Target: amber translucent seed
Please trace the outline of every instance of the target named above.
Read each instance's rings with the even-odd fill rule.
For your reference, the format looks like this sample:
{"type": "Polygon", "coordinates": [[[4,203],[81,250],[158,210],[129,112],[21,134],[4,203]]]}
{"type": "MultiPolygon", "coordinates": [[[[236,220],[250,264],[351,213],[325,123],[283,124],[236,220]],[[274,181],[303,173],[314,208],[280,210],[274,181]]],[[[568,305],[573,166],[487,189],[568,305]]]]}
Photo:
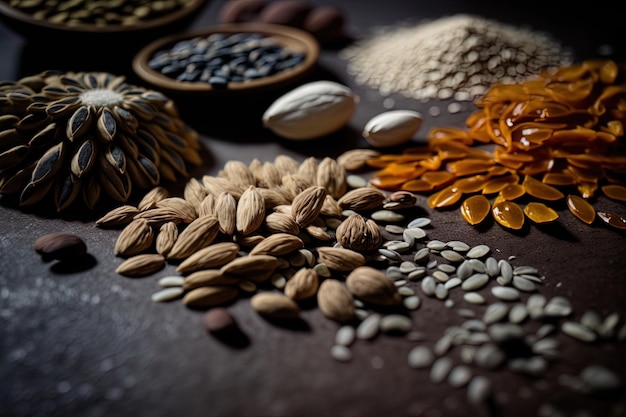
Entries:
{"type": "Polygon", "coordinates": [[[526,192],[525,188],[520,184],[509,184],[500,191],[500,195],[503,199],[508,200],[514,200],[524,195],[526,192]]]}
{"type": "Polygon", "coordinates": [[[491,194],[499,192],[512,183],[517,181],[517,178],[513,176],[508,176],[504,177],[500,177],[489,180],[485,185],[482,190],[482,194],[491,194]]]}
{"type": "Polygon", "coordinates": [[[522,184],[526,190],[527,193],[537,198],[545,200],[553,201],[558,200],[565,196],[557,189],[549,185],[543,183],[529,176],[525,176],[522,184]]]}
{"type": "Polygon", "coordinates": [[[592,205],[582,198],[578,196],[574,195],[567,195],[567,205],[572,214],[582,221],[588,224],[594,223],[595,215],[595,210],[592,205]]]}
{"type": "Polygon", "coordinates": [[[454,175],[447,171],[433,171],[431,172],[427,172],[422,175],[421,179],[429,183],[434,187],[437,187],[448,183],[454,179],[454,175]]]}
{"type": "Polygon", "coordinates": [[[626,230],[626,218],[623,217],[615,213],[599,211],[598,210],[597,214],[600,219],[604,222],[612,227],[623,230],[626,230]]]}
{"type": "Polygon", "coordinates": [[[626,187],[620,185],[614,184],[606,185],[601,187],[602,192],[608,197],[612,199],[626,202],[626,187]]]}
{"type": "Polygon", "coordinates": [[[488,177],[481,175],[474,175],[476,176],[456,180],[452,185],[456,187],[461,191],[465,193],[473,193],[481,191],[488,179],[488,177]]]}
{"type": "Polygon", "coordinates": [[[489,214],[491,207],[489,200],[483,195],[474,195],[464,200],[460,208],[461,214],[465,221],[471,225],[475,225],[481,223],[486,217],[489,214]]]}
{"type": "Polygon", "coordinates": [[[542,203],[536,202],[529,202],[524,209],[524,212],[529,219],[536,223],[549,223],[554,221],[558,219],[558,214],[556,211],[542,203]]]}
{"type": "Polygon", "coordinates": [[[542,182],[546,184],[560,186],[575,185],[575,178],[567,173],[547,173],[542,177],[542,182]]]}
{"type": "Polygon", "coordinates": [[[457,188],[452,186],[449,186],[433,194],[428,198],[427,203],[431,208],[440,208],[452,205],[459,201],[463,193],[457,188]]]}
{"type": "Polygon", "coordinates": [[[492,209],[492,215],[497,222],[504,227],[517,230],[522,229],[524,222],[524,213],[518,205],[510,201],[500,201],[502,202],[495,203],[492,209]]]}
{"type": "Polygon", "coordinates": [[[432,191],[434,187],[431,183],[420,179],[413,179],[415,180],[410,180],[404,183],[401,188],[402,190],[414,192],[425,192],[432,191]]]}

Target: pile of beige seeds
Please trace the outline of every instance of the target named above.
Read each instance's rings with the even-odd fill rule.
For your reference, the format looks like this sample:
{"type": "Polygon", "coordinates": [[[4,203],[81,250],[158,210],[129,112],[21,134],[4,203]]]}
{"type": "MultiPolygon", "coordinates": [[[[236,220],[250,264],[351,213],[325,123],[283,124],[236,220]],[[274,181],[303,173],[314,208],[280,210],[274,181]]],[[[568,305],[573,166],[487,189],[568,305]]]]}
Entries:
{"type": "MultiPolygon", "coordinates": [[[[340,363],[352,360],[351,348],[357,341],[372,340],[384,334],[402,335],[414,345],[407,353],[407,366],[417,370],[428,370],[432,384],[445,383],[454,388],[466,388],[468,403],[485,404],[494,399],[494,389],[485,373],[503,369],[541,379],[559,355],[558,332],[582,343],[626,342],[626,325],[616,313],[603,317],[591,309],[574,321],[574,308],[564,296],[548,298],[540,293],[544,278],[537,267],[515,264],[515,258],[497,259],[488,245],[470,246],[459,240],[444,241],[428,238],[433,226],[427,217],[410,218],[417,198],[404,190],[388,194],[369,186],[364,178],[353,174],[375,150],[352,150],[335,159],[310,157],[300,163],[282,154],[270,162],[227,162],[218,175],[189,180],[181,197],[172,196],[162,187],[153,188],[136,206],[125,205],[113,210],[95,222],[100,227],[122,228],[115,247],[116,255],[125,259],[116,270],[127,277],[151,275],[172,263],[179,274],[159,278],[160,289],[151,296],[157,303],[179,299],[190,308],[207,310],[206,327],[212,332],[233,324],[226,307],[244,293],[249,296],[251,307],[262,316],[278,320],[298,319],[302,301],[315,299],[322,314],[339,325],[329,355],[340,363]],[[416,330],[411,316],[420,308],[425,297],[441,302],[443,308],[456,310],[462,322],[443,330],[435,344],[426,342],[425,335],[416,330]],[[463,293],[462,302],[454,302],[449,295],[456,290],[463,293]],[[491,294],[498,301],[488,304],[486,294],[491,294]],[[516,356],[519,347],[530,355],[516,356]],[[532,321],[539,326],[525,326],[532,321]]],[[[611,370],[591,364],[578,375],[563,375],[557,383],[581,393],[616,390],[623,383],[611,370]]]]}

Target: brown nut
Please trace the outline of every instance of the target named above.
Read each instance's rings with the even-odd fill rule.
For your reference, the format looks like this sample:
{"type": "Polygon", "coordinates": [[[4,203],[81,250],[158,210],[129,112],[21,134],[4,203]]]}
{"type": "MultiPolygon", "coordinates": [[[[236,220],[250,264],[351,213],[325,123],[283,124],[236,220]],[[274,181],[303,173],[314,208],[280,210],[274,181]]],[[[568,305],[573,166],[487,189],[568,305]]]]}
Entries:
{"type": "Polygon", "coordinates": [[[87,248],[85,242],[79,237],[73,234],[64,232],[58,232],[41,236],[33,243],[33,248],[37,253],[41,255],[43,260],[47,262],[54,259],[59,260],[65,260],[84,256],[87,252],[87,248]]]}

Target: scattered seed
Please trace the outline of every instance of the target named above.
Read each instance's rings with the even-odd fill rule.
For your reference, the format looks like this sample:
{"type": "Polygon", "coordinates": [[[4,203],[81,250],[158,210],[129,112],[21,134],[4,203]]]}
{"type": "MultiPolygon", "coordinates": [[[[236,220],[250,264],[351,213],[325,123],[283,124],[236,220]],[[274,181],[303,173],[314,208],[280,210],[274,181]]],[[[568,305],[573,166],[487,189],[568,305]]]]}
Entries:
{"type": "Polygon", "coordinates": [[[568,316],[572,313],[573,309],[571,304],[569,300],[564,297],[556,296],[549,300],[543,309],[544,316],[553,317],[564,317],[568,316]]]}
{"type": "Polygon", "coordinates": [[[447,380],[450,385],[455,388],[459,388],[464,386],[469,383],[472,377],[471,371],[468,366],[462,365],[458,365],[451,369],[447,380]]]}
{"type": "Polygon", "coordinates": [[[474,356],[474,361],[476,365],[484,369],[492,370],[497,368],[504,364],[507,358],[506,353],[496,345],[492,343],[486,343],[476,349],[474,356]]]}
{"type": "Polygon", "coordinates": [[[158,284],[162,287],[178,287],[182,286],[184,281],[184,277],[180,276],[167,276],[159,279],[158,284]]]}
{"type": "Polygon", "coordinates": [[[515,275],[513,278],[512,283],[515,288],[521,291],[528,292],[532,292],[536,291],[537,287],[535,283],[534,283],[530,280],[525,278],[522,276],[515,275]]]}
{"type": "Polygon", "coordinates": [[[524,321],[528,316],[528,311],[525,304],[519,303],[512,307],[509,313],[509,321],[513,323],[520,323],[524,321]]]}
{"type": "Polygon", "coordinates": [[[427,273],[426,268],[421,267],[413,271],[408,274],[408,279],[412,281],[416,281],[425,277],[427,273]]]}
{"type": "Polygon", "coordinates": [[[469,245],[461,241],[455,240],[451,240],[453,241],[448,241],[446,244],[447,247],[455,251],[460,252],[466,252],[470,249],[469,245]]]}
{"type": "Polygon", "coordinates": [[[565,321],[561,326],[561,330],[566,334],[574,338],[584,342],[594,342],[597,338],[597,334],[590,329],[583,325],[579,323],[570,321],[565,321]]]}
{"type": "Polygon", "coordinates": [[[482,273],[486,273],[486,266],[484,262],[478,259],[470,259],[466,262],[468,262],[474,272],[482,273]]]}
{"type": "Polygon", "coordinates": [[[446,248],[446,244],[444,242],[437,240],[430,240],[426,245],[426,247],[432,250],[441,251],[445,249],[446,248]]]}
{"type": "Polygon", "coordinates": [[[466,280],[468,278],[472,275],[474,271],[472,267],[470,262],[466,260],[461,263],[457,268],[456,273],[458,278],[462,280],[466,280]]]}
{"type": "Polygon", "coordinates": [[[508,306],[504,303],[500,302],[495,302],[497,303],[490,304],[485,311],[483,316],[483,320],[486,324],[490,324],[495,323],[505,318],[508,314],[509,310],[508,306]]]}
{"type": "Polygon", "coordinates": [[[421,369],[429,367],[434,362],[435,357],[431,350],[427,346],[423,345],[419,345],[411,349],[409,352],[407,360],[408,360],[408,365],[412,368],[421,369]]]}
{"type": "Polygon", "coordinates": [[[514,301],[520,299],[520,294],[518,290],[510,287],[497,286],[491,288],[491,293],[497,298],[504,301],[514,301]]]}
{"type": "Polygon", "coordinates": [[[404,215],[401,214],[394,211],[384,209],[373,212],[370,216],[372,220],[390,223],[395,223],[400,222],[404,220],[404,215]]]}
{"type": "Polygon", "coordinates": [[[380,328],[381,315],[377,314],[371,314],[360,323],[356,330],[356,338],[363,340],[370,340],[377,336],[380,328]]]}
{"type": "Polygon", "coordinates": [[[348,362],[352,359],[353,355],[351,350],[347,347],[342,345],[333,345],[330,350],[331,357],[336,360],[340,362],[348,362]]]}
{"type": "Polygon", "coordinates": [[[426,276],[421,282],[421,288],[425,295],[430,296],[434,296],[436,291],[436,288],[437,284],[434,278],[430,276],[426,276]]]}
{"type": "Polygon", "coordinates": [[[456,272],[456,268],[455,266],[450,264],[443,263],[438,265],[437,264],[437,269],[448,274],[452,274],[456,272]]]}
{"type": "Polygon", "coordinates": [[[447,357],[441,357],[436,360],[432,365],[430,375],[430,379],[432,383],[436,384],[440,383],[445,380],[449,373],[452,368],[453,364],[451,359],[447,357]]]}
{"type": "Polygon", "coordinates": [[[393,224],[389,224],[385,226],[385,230],[390,233],[395,234],[401,234],[403,233],[405,229],[403,227],[396,225],[393,224]]]}
{"type": "Polygon", "coordinates": [[[421,304],[421,299],[416,295],[412,295],[403,299],[403,306],[409,310],[414,310],[418,309],[421,304]]]}
{"type": "Polygon", "coordinates": [[[481,375],[477,375],[472,378],[468,385],[467,390],[467,398],[469,403],[477,405],[486,403],[490,399],[492,395],[492,386],[490,380],[486,377],[481,375]]]}
{"type": "Polygon", "coordinates": [[[462,281],[457,277],[453,277],[446,282],[444,284],[445,288],[449,290],[458,286],[461,285],[462,281]]]}
{"type": "Polygon", "coordinates": [[[417,241],[422,239],[426,237],[427,235],[426,230],[425,232],[422,228],[416,227],[412,227],[404,230],[403,234],[403,238],[406,240],[408,236],[412,237],[414,241],[417,241]]]}
{"type": "Polygon", "coordinates": [[[448,296],[448,290],[443,283],[438,283],[436,286],[435,291],[435,295],[438,299],[443,300],[447,298],[448,296]]]}
{"type": "Polygon", "coordinates": [[[438,281],[444,283],[442,282],[447,282],[450,278],[448,274],[440,270],[439,270],[432,272],[432,277],[436,279],[438,281]]]}
{"type": "Polygon", "coordinates": [[[484,304],[485,300],[483,296],[479,293],[475,292],[468,292],[464,294],[464,300],[472,304],[484,304]]]}
{"type": "Polygon", "coordinates": [[[399,333],[406,334],[411,330],[412,326],[412,322],[410,318],[404,315],[398,314],[390,314],[383,317],[380,321],[380,329],[385,333],[399,333]]]}
{"type": "Polygon", "coordinates": [[[335,344],[343,346],[350,346],[355,341],[356,335],[356,331],[354,327],[349,325],[345,325],[340,327],[336,333],[335,338],[335,344]]]}
{"type": "Polygon", "coordinates": [[[164,302],[169,301],[180,298],[184,291],[182,287],[173,287],[165,288],[159,291],[155,292],[152,296],[152,300],[155,302],[164,302]]]}
{"type": "Polygon", "coordinates": [[[431,223],[431,218],[422,217],[414,219],[408,223],[407,228],[422,228],[430,225],[431,223]]]}
{"type": "Polygon", "coordinates": [[[495,277],[499,275],[500,273],[500,268],[498,264],[498,262],[494,257],[490,256],[485,261],[485,272],[491,277],[495,277]]]}
{"type": "Polygon", "coordinates": [[[349,187],[354,188],[362,188],[367,186],[367,180],[364,178],[360,176],[356,175],[347,175],[346,177],[346,181],[349,187]]]}
{"type": "Polygon", "coordinates": [[[453,250],[444,250],[439,254],[445,259],[450,262],[457,263],[463,262],[465,259],[465,257],[459,253],[453,250]]]}
{"type": "Polygon", "coordinates": [[[483,244],[472,247],[467,253],[466,256],[469,258],[476,259],[481,258],[485,256],[490,253],[491,249],[486,245],[481,245],[483,244]]]}
{"type": "Polygon", "coordinates": [[[378,253],[384,257],[389,260],[399,262],[403,260],[401,256],[397,251],[381,248],[379,250],[378,248],[378,253]]]}
{"type": "Polygon", "coordinates": [[[622,383],[619,377],[611,370],[599,365],[591,365],[586,367],[581,371],[580,376],[581,379],[589,390],[593,392],[606,391],[613,390],[621,387],[622,383]]]}
{"type": "Polygon", "coordinates": [[[430,249],[427,247],[425,248],[420,249],[415,253],[414,258],[414,262],[419,263],[421,263],[425,261],[429,258],[430,254],[430,249]]]}
{"type": "Polygon", "coordinates": [[[476,273],[468,278],[462,283],[461,288],[466,291],[474,291],[479,289],[483,287],[487,284],[489,280],[489,275],[482,273],[476,273]]]}

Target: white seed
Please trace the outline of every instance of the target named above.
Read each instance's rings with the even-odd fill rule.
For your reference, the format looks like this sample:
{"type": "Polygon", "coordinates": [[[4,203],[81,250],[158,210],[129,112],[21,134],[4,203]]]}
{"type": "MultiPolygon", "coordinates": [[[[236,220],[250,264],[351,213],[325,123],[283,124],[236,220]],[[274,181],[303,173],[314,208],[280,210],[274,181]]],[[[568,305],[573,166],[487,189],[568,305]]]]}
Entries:
{"type": "Polygon", "coordinates": [[[401,255],[397,252],[395,251],[382,248],[378,248],[378,253],[387,259],[393,261],[402,261],[401,255]]]}
{"type": "Polygon", "coordinates": [[[437,270],[432,273],[433,278],[440,282],[447,282],[450,278],[448,274],[440,270],[437,270]]]}
{"type": "Polygon", "coordinates": [[[462,324],[462,328],[467,330],[470,331],[484,331],[487,329],[487,325],[483,322],[481,320],[475,319],[469,319],[471,320],[467,320],[462,324]]]}
{"type": "Polygon", "coordinates": [[[329,269],[326,264],[322,263],[317,263],[313,268],[317,273],[319,277],[327,278],[331,277],[331,273],[329,269]]]}
{"type": "Polygon", "coordinates": [[[288,259],[290,266],[297,268],[299,268],[303,266],[307,263],[307,260],[303,253],[299,252],[300,251],[296,251],[289,255],[288,259]]]}
{"type": "Polygon", "coordinates": [[[474,360],[476,349],[476,347],[472,346],[465,345],[460,348],[459,355],[461,359],[464,363],[471,364],[474,360]]]}
{"type": "Polygon", "coordinates": [[[455,251],[460,252],[465,252],[469,250],[470,246],[467,244],[461,241],[455,240],[451,241],[447,241],[446,246],[455,251]]]}
{"type": "MultiPolygon", "coordinates": [[[[406,297],[415,295],[415,290],[414,292],[413,288],[403,285],[398,288],[398,292],[401,296],[406,297]]],[[[397,280],[396,284],[398,282],[397,280]]]]}
{"type": "Polygon", "coordinates": [[[405,241],[397,241],[385,246],[387,247],[388,250],[399,252],[404,252],[411,248],[412,245],[405,241]]]}
{"type": "Polygon", "coordinates": [[[401,214],[394,211],[384,209],[382,210],[378,210],[374,212],[370,216],[373,220],[378,221],[390,223],[396,223],[404,220],[404,215],[401,214]]]}
{"type": "Polygon", "coordinates": [[[485,300],[483,296],[479,293],[475,292],[468,292],[464,294],[464,300],[472,304],[484,304],[485,300]]]}
{"type": "Polygon", "coordinates": [[[463,262],[465,259],[463,255],[453,250],[444,250],[440,253],[442,257],[450,262],[456,263],[463,262]]]}
{"type": "Polygon", "coordinates": [[[416,227],[412,227],[404,230],[403,234],[403,238],[406,240],[407,235],[413,238],[415,240],[414,241],[422,239],[426,237],[427,235],[426,230],[425,232],[422,228],[416,227]]]}
{"type": "Polygon", "coordinates": [[[540,356],[533,356],[527,360],[524,366],[524,372],[531,375],[536,376],[541,376],[546,372],[548,367],[548,363],[546,359],[540,356]]]}
{"type": "Polygon", "coordinates": [[[616,327],[619,322],[619,313],[612,313],[607,316],[600,327],[598,332],[602,337],[606,338],[610,338],[614,335],[616,327]]]}
{"type": "Polygon", "coordinates": [[[408,365],[412,368],[421,369],[429,367],[434,361],[435,357],[431,350],[426,346],[424,345],[420,345],[413,348],[409,351],[407,359],[408,365]]]}
{"type": "Polygon", "coordinates": [[[541,294],[532,294],[527,300],[527,307],[529,311],[533,310],[534,309],[543,309],[545,306],[547,302],[546,297],[541,294]]]}
{"type": "Polygon", "coordinates": [[[497,277],[500,273],[500,269],[498,263],[498,262],[494,257],[490,256],[485,261],[485,272],[492,277],[497,277]]]}
{"type": "Polygon", "coordinates": [[[483,321],[487,324],[491,324],[497,322],[501,320],[507,316],[509,310],[508,306],[504,303],[500,302],[495,302],[497,303],[490,304],[485,311],[483,317],[483,321]]]}
{"type": "Polygon", "coordinates": [[[430,373],[430,378],[431,382],[436,383],[434,384],[440,383],[445,380],[449,373],[451,369],[453,364],[451,359],[447,357],[441,357],[435,361],[432,365],[430,373]]]}
{"type": "Polygon", "coordinates": [[[438,283],[436,286],[435,291],[435,295],[437,299],[443,300],[447,298],[448,296],[448,290],[443,283],[438,283]]]}
{"type": "Polygon", "coordinates": [[[453,265],[444,263],[442,264],[437,265],[437,269],[444,272],[448,274],[452,274],[456,272],[456,267],[453,265]]]}
{"type": "Polygon", "coordinates": [[[430,240],[426,245],[426,247],[432,250],[441,251],[445,249],[446,248],[446,244],[444,242],[437,240],[430,240]]]}
{"type": "Polygon", "coordinates": [[[430,253],[430,249],[426,247],[427,248],[422,248],[417,251],[414,256],[414,262],[419,263],[426,261],[429,257],[430,253]]]}
{"type": "Polygon", "coordinates": [[[558,343],[556,339],[550,338],[545,338],[535,341],[532,345],[532,352],[539,355],[543,355],[545,357],[556,358],[558,354],[558,343]]]}
{"type": "Polygon", "coordinates": [[[520,323],[524,321],[528,316],[528,311],[525,304],[519,303],[512,307],[509,313],[509,321],[513,323],[520,323]]]}
{"type": "Polygon", "coordinates": [[[377,336],[380,328],[381,315],[376,313],[370,315],[361,322],[358,326],[356,330],[356,338],[363,340],[368,340],[372,339],[377,336]]]}
{"type": "Polygon", "coordinates": [[[346,176],[346,181],[348,185],[352,188],[359,188],[366,187],[368,183],[366,179],[362,177],[357,175],[352,174],[346,176]]]}
{"type": "Polygon", "coordinates": [[[596,365],[591,365],[586,367],[581,371],[580,376],[581,379],[589,389],[593,392],[612,390],[620,388],[622,384],[618,376],[610,370],[602,366],[596,365]]]}
{"type": "Polygon", "coordinates": [[[565,321],[561,326],[561,330],[566,334],[572,337],[581,341],[588,342],[592,342],[597,339],[597,335],[594,331],[579,323],[570,321],[565,321]]]}
{"type": "Polygon", "coordinates": [[[491,381],[486,377],[482,375],[477,375],[467,384],[467,401],[471,404],[477,405],[486,403],[491,397],[493,393],[492,392],[491,381]]]}
{"type": "Polygon", "coordinates": [[[524,337],[525,333],[523,329],[520,325],[511,323],[495,323],[489,326],[488,332],[490,337],[496,342],[502,342],[507,341],[513,339],[520,339],[524,337]]]}
{"type": "Polygon", "coordinates": [[[283,289],[285,286],[287,281],[285,277],[285,276],[280,273],[275,273],[270,276],[271,283],[275,288],[279,289],[283,289]]]}
{"type": "Polygon", "coordinates": [[[453,334],[447,333],[442,336],[435,344],[433,348],[433,352],[440,357],[444,355],[449,351],[452,346],[453,338],[453,334]]]}
{"type": "Polygon", "coordinates": [[[330,351],[331,357],[336,360],[342,362],[347,362],[351,360],[353,356],[352,351],[348,347],[341,345],[333,345],[330,351]]]}
{"type": "Polygon", "coordinates": [[[472,376],[471,370],[467,366],[463,365],[457,365],[451,370],[447,380],[450,386],[455,388],[459,388],[464,386],[471,380],[472,376]]]}
{"type": "Polygon", "coordinates": [[[431,224],[431,218],[422,217],[414,219],[408,223],[407,228],[422,228],[427,226],[431,224]]]}
{"type": "Polygon", "coordinates": [[[355,341],[356,335],[356,331],[354,327],[349,325],[345,325],[340,327],[337,331],[335,335],[335,344],[343,346],[350,346],[355,341]]]}
{"type": "Polygon", "coordinates": [[[540,339],[552,333],[556,330],[556,326],[552,324],[544,324],[537,330],[536,335],[536,339],[540,339]]]}
{"type": "Polygon", "coordinates": [[[476,273],[471,276],[464,281],[461,286],[463,290],[468,291],[474,291],[479,289],[483,287],[487,284],[489,280],[489,275],[482,273],[476,273]]]}
{"type": "Polygon", "coordinates": [[[462,317],[467,318],[473,318],[475,317],[475,313],[474,310],[466,308],[461,308],[457,310],[457,314],[462,317]]]}
{"type": "Polygon", "coordinates": [[[593,330],[597,332],[600,330],[602,323],[602,319],[600,315],[596,310],[591,309],[584,312],[580,320],[580,323],[593,330]]]}
{"type": "Polygon", "coordinates": [[[447,290],[448,289],[449,290],[458,286],[461,285],[462,281],[457,277],[454,277],[450,279],[444,284],[447,290]]]}
{"type": "Polygon", "coordinates": [[[403,233],[405,229],[403,227],[396,225],[390,224],[385,226],[385,230],[390,233],[395,234],[403,234],[403,233]]]}
{"type": "Polygon", "coordinates": [[[534,275],[538,275],[538,269],[534,267],[530,266],[517,266],[519,267],[515,267],[513,271],[514,275],[520,275],[525,274],[534,275]]]}
{"type": "Polygon", "coordinates": [[[436,295],[435,294],[437,284],[434,278],[430,276],[426,276],[421,282],[421,288],[425,295],[430,296],[436,295]]]}
{"type": "Polygon", "coordinates": [[[486,267],[484,262],[478,259],[469,259],[468,262],[474,272],[482,273],[486,273],[486,267]]]}
{"type": "Polygon", "coordinates": [[[476,405],[484,404],[491,398],[492,394],[492,386],[490,380],[486,377],[481,375],[477,375],[472,378],[468,385],[467,390],[467,398],[469,403],[476,405]]]}
{"type": "Polygon", "coordinates": [[[412,322],[410,318],[404,315],[398,314],[390,314],[383,317],[380,322],[380,328],[383,332],[388,333],[407,333],[411,330],[412,326],[412,322]]]}
{"type": "Polygon", "coordinates": [[[544,278],[543,277],[539,277],[535,275],[525,274],[517,274],[513,276],[516,276],[521,277],[531,281],[539,284],[543,283],[544,278]]]}
{"type": "Polygon", "coordinates": [[[414,310],[418,309],[421,304],[421,300],[418,295],[413,295],[407,297],[403,299],[403,306],[409,310],[414,310]]]}
{"type": "Polygon", "coordinates": [[[568,316],[572,313],[573,309],[571,304],[569,300],[564,297],[560,296],[555,296],[547,302],[543,310],[545,315],[549,317],[564,317],[568,316]]]}
{"type": "Polygon", "coordinates": [[[253,293],[257,291],[257,285],[253,282],[249,280],[242,280],[237,283],[238,288],[245,292],[249,293],[253,293]]]}
{"type": "Polygon", "coordinates": [[[470,263],[466,260],[461,263],[457,268],[456,273],[457,273],[457,277],[461,279],[462,280],[464,280],[470,277],[473,273],[474,272],[472,267],[470,263]]]}
{"type": "Polygon", "coordinates": [[[491,249],[490,250],[489,246],[482,244],[484,245],[478,245],[473,247],[467,252],[466,256],[469,258],[476,259],[481,258],[485,256],[490,253],[491,249]]]}
{"type": "MultiPolygon", "coordinates": [[[[398,280],[394,281],[394,285],[397,287],[399,287],[398,290],[401,287],[405,286],[407,283],[407,281],[403,279],[398,280]]],[[[403,288],[407,288],[409,289],[411,288],[405,287],[403,288]]]]}
{"type": "Polygon", "coordinates": [[[404,261],[400,264],[399,269],[399,271],[404,274],[408,274],[411,272],[415,271],[418,267],[415,263],[408,261],[404,261]]]}
{"type": "Polygon", "coordinates": [[[490,337],[487,333],[483,332],[477,332],[470,334],[470,336],[466,339],[465,343],[472,345],[482,345],[491,341],[490,337]]]}
{"type": "Polygon", "coordinates": [[[536,291],[537,287],[536,284],[522,276],[519,276],[515,275],[514,277],[513,275],[512,283],[515,288],[521,291],[528,292],[532,292],[536,291]]]}
{"type": "Polygon", "coordinates": [[[453,308],[455,305],[455,304],[454,300],[450,299],[446,299],[444,303],[444,306],[449,309],[453,308]]]}
{"type": "MultiPolygon", "coordinates": [[[[436,259],[434,260],[429,261],[426,266],[428,269],[432,269],[436,267],[438,263],[436,259]]],[[[432,251],[431,251],[431,252],[435,253],[432,251]]]]}
{"type": "Polygon", "coordinates": [[[178,287],[182,286],[184,281],[184,277],[180,276],[168,276],[161,278],[158,282],[159,286],[164,287],[178,287]]]}
{"type": "Polygon", "coordinates": [[[407,278],[412,281],[415,281],[420,279],[424,277],[427,273],[426,268],[422,267],[420,267],[415,270],[409,273],[407,278]]]}
{"type": "Polygon", "coordinates": [[[507,357],[505,352],[496,345],[492,343],[486,343],[479,347],[478,347],[474,355],[474,361],[476,365],[484,369],[488,369],[490,370],[495,369],[500,366],[506,361],[507,357]]]}
{"type": "Polygon", "coordinates": [[[497,286],[491,288],[491,293],[497,298],[504,301],[514,301],[520,299],[520,294],[518,290],[514,288],[508,287],[497,286]]]}
{"type": "Polygon", "coordinates": [[[499,260],[498,263],[500,274],[503,278],[508,284],[510,282],[513,276],[513,269],[511,265],[508,261],[504,260],[499,260]]]}
{"type": "Polygon", "coordinates": [[[151,298],[155,302],[164,302],[173,300],[178,298],[184,293],[184,289],[181,287],[168,287],[154,293],[151,298]]]}

